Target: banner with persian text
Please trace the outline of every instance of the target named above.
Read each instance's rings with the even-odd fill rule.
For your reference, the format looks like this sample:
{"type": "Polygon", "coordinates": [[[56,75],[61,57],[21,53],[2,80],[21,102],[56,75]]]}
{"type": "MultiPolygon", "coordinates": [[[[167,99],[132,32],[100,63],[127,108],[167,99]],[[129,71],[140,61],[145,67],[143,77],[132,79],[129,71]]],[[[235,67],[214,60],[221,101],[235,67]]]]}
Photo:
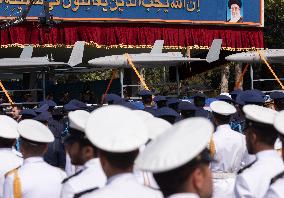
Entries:
{"type": "MultiPolygon", "coordinates": [[[[174,23],[197,24],[212,24],[246,26],[263,26],[263,0],[49,0],[49,10],[54,19],[58,20],[79,21],[102,21],[135,22],[174,23]]],[[[0,19],[7,19],[11,17],[19,16],[23,11],[30,0],[0,0],[0,19]]],[[[43,0],[37,0],[32,7],[28,17],[38,17],[44,15],[43,0]]]]}

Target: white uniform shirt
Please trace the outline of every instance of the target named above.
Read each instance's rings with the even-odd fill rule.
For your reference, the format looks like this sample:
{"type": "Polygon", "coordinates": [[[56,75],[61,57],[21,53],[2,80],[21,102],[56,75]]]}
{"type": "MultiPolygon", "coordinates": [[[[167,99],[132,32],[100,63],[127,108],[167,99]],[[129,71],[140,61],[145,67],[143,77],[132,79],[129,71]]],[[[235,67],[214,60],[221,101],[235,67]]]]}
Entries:
{"type": "Polygon", "coordinates": [[[23,161],[23,159],[19,156],[16,155],[12,150],[12,148],[0,148],[0,198],[4,197],[3,196],[3,190],[4,186],[5,174],[14,169],[17,168],[22,165],[23,161]]]}
{"type": "Polygon", "coordinates": [[[200,197],[196,194],[190,193],[177,193],[179,194],[174,194],[166,198],[198,198],[200,197]]]}
{"type": "Polygon", "coordinates": [[[113,198],[111,197],[120,198],[161,198],[163,197],[160,191],[151,189],[140,184],[138,182],[135,177],[132,173],[125,173],[123,174],[119,174],[112,177],[108,179],[106,186],[102,188],[86,194],[81,197],[84,198],[93,198],[91,197],[98,198],[113,198]]]}
{"type": "Polygon", "coordinates": [[[275,181],[276,182],[271,185],[270,186],[270,187],[268,191],[264,197],[267,198],[283,198],[284,196],[284,172],[282,172],[281,177],[275,181]]]}
{"type": "Polygon", "coordinates": [[[156,182],[154,178],[152,173],[145,171],[138,170],[134,170],[134,174],[138,182],[143,185],[151,188],[159,190],[159,187],[156,182]]]}
{"type": "Polygon", "coordinates": [[[214,156],[215,161],[211,163],[211,169],[213,173],[213,197],[220,198],[234,197],[234,188],[237,171],[243,167],[245,163],[246,156],[248,155],[246,147],[245,136],[242,134],[232,130],[228,124],[224,124],[226,125],[221,125],[217,127],[216,131],[213,135],[213,139],[215,146],[216,152],[214,156]]]}
{"type": "Polygon", "coordinates": [[[63,181],[63,185],[61,194],[61,198],[73,198],[75,194],[76,194],[83,191],[88,190],[92,188],[98,187],[100,188],[105,186],[107,178],[106,177],[101,166],[101,164],[98,158],[95,158],[88,161],[84,164],[84,169],[79,173],[78,174],[66,179],[66,181],[63,181]]]}
{"type": "MultiPolygon", "coordinates": [[[[42,157],[32,157],[24,160],[24,164],[18,169],[18,173],[20,181],[22,193],[22,198],[56,198],[60,197],[61,187],[62,187],[61,182],[67,175],[61,170],[50,165],[45,162],[42,157]]],[[[7,177],[5,181],[4,192],[4,198],[14,198],[13,191],[14,175],[12,174],[7,177]]]]}
{"type": "Polygon", "coordinates": [[[237,198],[262,198],[268,190],[270,183],[271,179],[280,172],[284,170],[284,166],[283,161],[279,155],[276,150],[268,150],[262,151],[257,153],[256,156],[257,160],[252,166],[246,169],[240,174],[236,178],[235,190],[235,194],[237,198]]]}

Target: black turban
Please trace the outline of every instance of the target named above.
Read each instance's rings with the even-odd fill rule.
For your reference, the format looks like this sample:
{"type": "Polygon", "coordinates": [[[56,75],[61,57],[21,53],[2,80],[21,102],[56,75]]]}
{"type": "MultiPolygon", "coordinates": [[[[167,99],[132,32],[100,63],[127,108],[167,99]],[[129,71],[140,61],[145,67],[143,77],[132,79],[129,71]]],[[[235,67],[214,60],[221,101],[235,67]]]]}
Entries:
{"type": "Polygon", "coordinates": [[[240,0],[229,0],[228,2],[228,6],[230,9],[232,4],[237,4],[241,9],[242,5],[242,1],[240,0]]]}

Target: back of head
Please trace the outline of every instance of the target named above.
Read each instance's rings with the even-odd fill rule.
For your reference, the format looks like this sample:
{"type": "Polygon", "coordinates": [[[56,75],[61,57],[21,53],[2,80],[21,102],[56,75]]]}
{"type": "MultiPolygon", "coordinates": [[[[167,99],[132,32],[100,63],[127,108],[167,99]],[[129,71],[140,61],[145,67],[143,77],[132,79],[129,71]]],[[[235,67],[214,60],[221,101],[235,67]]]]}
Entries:
{"type": "MultiPolygon", "coordinates": [[[[243,107],[243,110],[245,114],[246,120],[246,125],[245,129],[248,143],[248,149],[249,153],[251,153],[256,149],[255,147],[257,146],[256,142],[260,143],[258,145],[262,145],[265,147],[269,147],[272,149],[277,138],[278,134],[276,130],[273,125],[277,112],[274,110],[260,106],[254,105],[247,105],[243,107]]],[[[260,150],[262,149],[260,148],[256,148],[260,150]]]]}
{"type": "Polygon", "coordinates": [[[206,118],[190,118],[179,122],[174,125],[156,139],[150,142],[142,153],[140,153],[135,162],[136,168],[146,171],[152,172],[164,196],[167,197],[179,193],[195,193],[202,197],[210,197],[212,194],[212,187],[211,176],[209,168],[210,157],[207,149],[206,148],[213,131],[213,126],[206,118]],[[198,174],[202,180],[202,181],[197,178],[198,174]]]}

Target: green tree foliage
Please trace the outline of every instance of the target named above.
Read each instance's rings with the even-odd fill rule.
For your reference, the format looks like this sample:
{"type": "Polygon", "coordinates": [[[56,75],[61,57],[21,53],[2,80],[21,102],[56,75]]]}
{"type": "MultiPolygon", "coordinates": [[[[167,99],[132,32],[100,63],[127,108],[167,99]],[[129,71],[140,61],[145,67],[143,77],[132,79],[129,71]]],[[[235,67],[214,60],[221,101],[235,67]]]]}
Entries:
{"type": "Polygon", "coordinates": [[[284,48],[284,0],[265,0],[265,25],[264,31],[265,35],[265,39],[266,47],[269,48],[284,48]]]}

